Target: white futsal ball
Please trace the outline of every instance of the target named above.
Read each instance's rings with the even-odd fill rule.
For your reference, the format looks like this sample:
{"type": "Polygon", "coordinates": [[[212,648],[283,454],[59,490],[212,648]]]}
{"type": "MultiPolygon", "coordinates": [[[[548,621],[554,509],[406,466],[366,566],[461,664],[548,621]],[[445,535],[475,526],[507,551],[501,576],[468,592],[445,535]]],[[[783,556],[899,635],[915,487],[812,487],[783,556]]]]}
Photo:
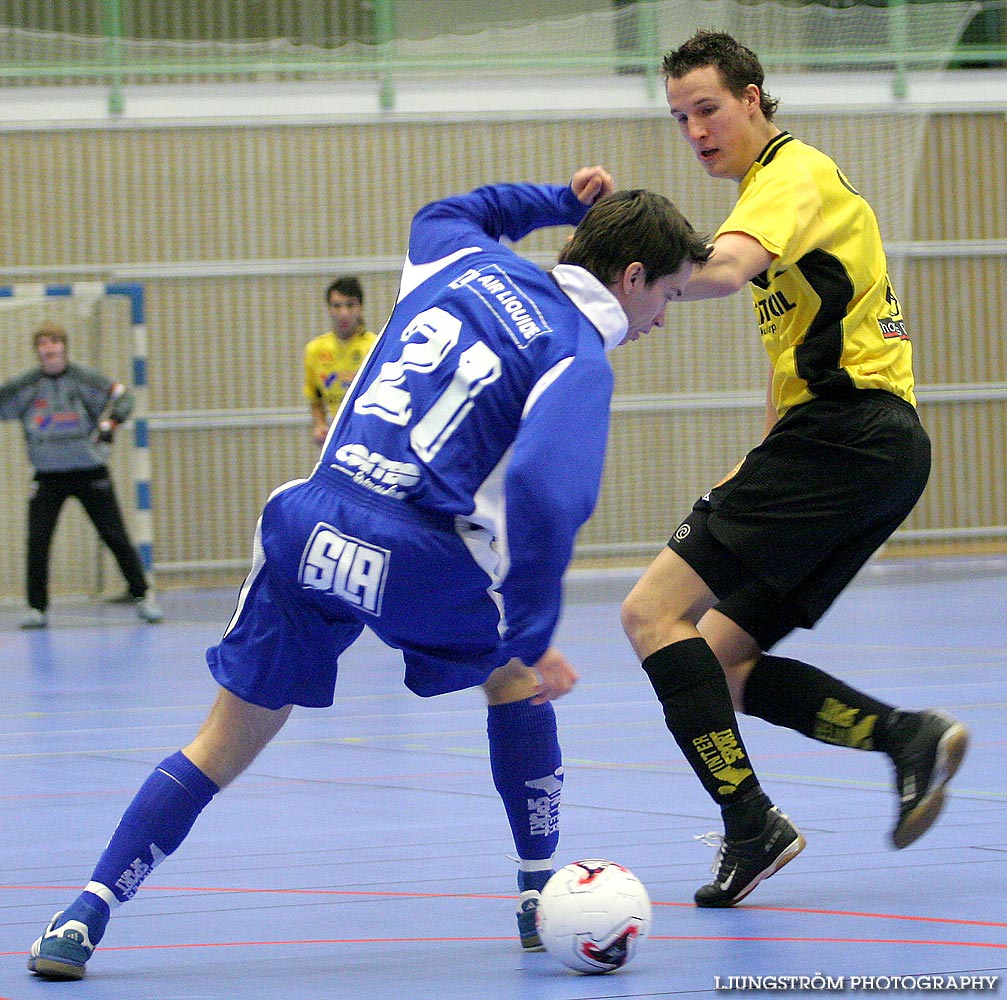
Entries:
{"type": "Polygon", "coordinates": [[[556,872],[544,887],[536,914],[536,922],[540,938],[548,953],[570,968],[582,973],[604,973],[620,968],[632,959],[640,942],[648,935],[651,923],[651,903],[646,888],[628,869],[611,861],[591,859],[569,864],[556,872]]]}

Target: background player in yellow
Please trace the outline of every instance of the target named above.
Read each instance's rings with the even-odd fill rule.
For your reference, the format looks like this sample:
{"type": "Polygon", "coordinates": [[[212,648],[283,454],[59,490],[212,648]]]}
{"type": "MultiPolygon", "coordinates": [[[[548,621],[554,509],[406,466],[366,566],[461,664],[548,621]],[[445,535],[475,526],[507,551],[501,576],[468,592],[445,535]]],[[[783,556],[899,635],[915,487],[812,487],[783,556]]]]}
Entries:
{"type": "Polygon", "coordinates": [[[682,299],[721,298],[750,284],[758,326],[770,360],[764,437],[731,474],[699,500],[623,603],[623,626],[663,706],[667,725],[705,789],[720,807],[725,829],[712,881],[695,892],[697,906],[730,907],[804,849],[806,839],[762,790],[739,731],[736,710],[829,744],[885,752],[894,764],[899,807],[891,842],[902,849],[927,831],[943,807],[946,783],[959,767],[969,741],[966,727],[940,711],[899,711],[809,664],[767,652],[795,628],[811,628],[879,546],[907,516],[924,490],[930,470],[930,442],[915,412],[911,343],[887,270],[878,224],[872,209],[832,160],[773,123],[777,103],[763,88],[764,73],[756,55],[727,34],[703,31],[664,57],[670,114],[708,175],[739,183],[737,205],[714,236],[712,257],[687,283],[682,299]]]}
{"type": "Polygon", "coordinates": [[[330,421],[338,409],[349,386],[377,338],[376,334],[366,329],[363,319],[364,289],[356,276],[343,276],[332,281],[326,291],[326,302],[333,328],[308,342],[305,349],[305,372],[304,393],[309,402],[312,420],[313,441],[320,445],[324,442],[330,421]]]}

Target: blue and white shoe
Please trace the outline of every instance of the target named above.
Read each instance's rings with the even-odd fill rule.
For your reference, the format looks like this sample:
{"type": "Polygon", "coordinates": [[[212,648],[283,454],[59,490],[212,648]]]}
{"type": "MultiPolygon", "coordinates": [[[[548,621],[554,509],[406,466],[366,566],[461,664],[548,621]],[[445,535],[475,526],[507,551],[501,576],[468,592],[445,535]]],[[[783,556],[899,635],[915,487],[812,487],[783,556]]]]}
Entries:
{"type": "Polygon", "coordinates": [[[521,946],[526,951],[543,951],[544,947],[539,936],[536,921],[536,913],[540,900],[540,891],[533,889],[520,892],[517,910],[517,921],[521,946]]]}
{"type": "Polygon", "coordinates": [[[93,952],[94,947],[89,938],[89,928],[85,923],[69,919],[61,925],[57,924],[64,911],[60,911],[54,915],[45,931],[32,945],[27,965],[28,969],[37,975],[53,979],[66,980],[79,980],[84,977],[86,964],[93,952]]]}

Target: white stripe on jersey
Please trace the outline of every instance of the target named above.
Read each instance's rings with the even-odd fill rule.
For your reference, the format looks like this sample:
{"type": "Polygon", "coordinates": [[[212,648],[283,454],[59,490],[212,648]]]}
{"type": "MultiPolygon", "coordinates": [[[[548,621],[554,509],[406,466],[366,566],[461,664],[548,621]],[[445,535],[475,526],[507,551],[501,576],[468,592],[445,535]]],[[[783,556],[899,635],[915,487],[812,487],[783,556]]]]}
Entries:
{"type": "Polygon", "coordinates": [[[567,357],[556,364],[541,377],[532,389],[527,398],[522,413],[522,420],[528,414],[536,401],[556,380],[570,365],[574,361],[574,357],[567,357]]]}
{"type": "MultiPolygon", "coordinates": [[[[474,508],[472,514],[464,520],[478,526],[475,530],[467,529],[463,521],[457,531],[475,561],[491,578],[487,593],[497,606],[500,614],[499,631],[501,636],[506,634],[507,627],[506,608],[498,588],[508,574],[510,567],[510,554],[508,545],[506,499],[504,491],[504,481],[513,451],[510,446],[474,495],[474,508]]],[[[574,361],[571,356],[557,363],[538,380],[529,395],[522,413],[522,418],[528,414],[535,402],[574,361]]]]}
{"type": "Polygon", "coordinates": [[[481,247],[467,247],[459,250],[447,256],[425,264],[415,264],[407,257],[404,264],[401,277],[397,301],[400,301],[421,284],[440,271],[458,260],[473,253],[481,252],[481,247]]]}

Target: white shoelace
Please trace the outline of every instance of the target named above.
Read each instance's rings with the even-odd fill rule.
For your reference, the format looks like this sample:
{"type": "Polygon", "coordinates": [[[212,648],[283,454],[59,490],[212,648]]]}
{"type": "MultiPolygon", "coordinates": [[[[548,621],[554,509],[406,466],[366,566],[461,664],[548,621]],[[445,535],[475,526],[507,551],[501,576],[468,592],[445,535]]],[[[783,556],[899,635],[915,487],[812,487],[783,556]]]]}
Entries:
{"type": "Polygon", "coordinates": [[[701,842],[704,846],[718,848],[717,853],[711,866],[710,870],[714,875],[719,871],[720,863],[724,853],[724,847],[725,839],[723,835],[716,831],[709,831],[703,834],[693,836],[693,840],[701,842]]]}

